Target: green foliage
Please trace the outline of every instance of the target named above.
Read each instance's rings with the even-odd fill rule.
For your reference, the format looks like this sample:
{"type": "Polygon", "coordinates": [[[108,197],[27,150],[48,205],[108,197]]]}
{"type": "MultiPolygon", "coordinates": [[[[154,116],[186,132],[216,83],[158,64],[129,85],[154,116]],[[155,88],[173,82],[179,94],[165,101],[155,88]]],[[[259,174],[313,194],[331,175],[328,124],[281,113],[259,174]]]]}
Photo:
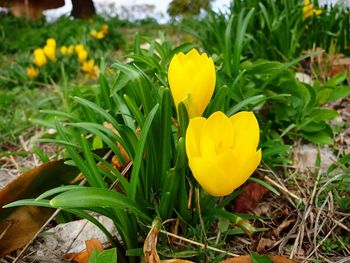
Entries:
{"type": "Polygon", "coordinates": [[[198,15],[202,9],[206,10],[210,8],[210,4],[211,0],[172,0],[169,5],[167,10],[168,14],[172,17],[175,17],[180,15],[187,16],[198,15]]]}
{"type": "Polygon", "coordinates": [[[117,261],[117,253],[115,247],[114,249],[110,249],[100,252],[96,249],[94,249],[89,258],[88,263],[102,263],[100,262],[109,263],[116,263],[117,261]]]}
{"type": "Polygon", "coordinates": [[[269,257],[262,255],[257,254],[259,253],[254,252],[253,253],[252,251],[251,256],[252,263],[271,263],[273,262],[269,257]]]}
{"type": "Polygon", "coordinates": [[[47,38],[55,38],[58,45],[66,45],[82,43],[87,45],[93,49],[93,51],[104,48],[105,49],[117,48],[123,45],[123,38],[117,30],[122,22],[117,18],[106,20],[100,17],[95,17],[90,20],[74,20],[67,17],[62,17],[54,23],[49,23],[44,20],[33,21],[29,21],[23,18],[17,18],[2,14],[0,16],[0,53],[11,53],[13,54],[19,52],[32,51],[36,48],[44,45],[47,38]],[[90,31],[93,29],[98,29],[102,24],[107,24],[109,27],[109,34],[107,37],[108,41],[95,41],[90,35],[90,31]]]}
{"type": "Polygon", "coordinates": [[[324,49],[332,54],[336,52],[341,52],[345,54],[349,54],[350,17],[350,9],[342,7],[340,4],[330,9],[322,9],[322,14],[312,16],[303,20],[303,1],[297,0],[285,0],[281,1],[269,0],[248,0],[246,1],[232,1],[228,14],[220,12],[209,12],[208,15],[201,18],[188,20],[182,24],[185,30],[198,39],[206,51],[220,55],[222,52],[225,57],[227,45],[225,41],[230,45],[235,43],[234,47],[236,51],[241,49],[237,45],[237,41],[243,43],[242,50],[242,57],[255,58],[283,61],[288,61],[300,56],[302,51],[313,49],[319,47],[324,49]],[[245,28],[240,25],[241,22],[239,18],[243,13],[247,21],[246,20],[245,28]],[[254,11],[254,15],[248,18],[248,13],[254,11]],[[243,37],[243,41],[237,39],[243,37]]]}
{"type": "MultiPolygon", "coordinates": [[[[325,83],[316,81],[314,85],[305,84],[296,79],[293,67],[308,56],[300,57],[300,53],[309,43],[303,44],[306,22],[309,26],[322,17],[315,17],[307,21],[302,20],[302,7],[297,0],[234,1],[228,14],[209,12],[205,20],[192,21],[186,30],[196,36],[201,44],[187,43],[177,45],[161,34],[159,41],[136,34],[132,52],[126,55],[128,63],[116,61],[108,68],[110,60],[103,52],[113,42],[90,42],[90,28],[98,29],[104,21],[98,21],[93,25],[83,22],[70,31],[70,20],[64,18],[51,28],[67,26],[65,36],[56,36],[59,44],[80,42],[90,46],[94,56],[101,58],[99,79],[91,83],[69,82],[76,77],[77,61],[70,58],[63,58],[62,63],[49,65],[39,80],[54,87],[52,96],[35,107],[32,122],[54,130],[56,134],[40,141],[58,144],[65,149],[66,163],[78,168],[86,179],[86,186],[71,185],[54,188],[34,199],[20,200],[6,206],[33,205],[57,208],[89,220],[98,226],[122,255],[127,255],[127,262],[139,262],[140,244],[145,238],[154,218],[162,220],[164,224],[176,219],[182,235],[196,241],[224,249],[228,236],[267,230],[253,228],[245,219],[258,218],[254,216],[233,214],[224,208],[241,193],[237,190],[225,198],[212,197],[203,191],[192,190],[199,187],[188,168],[185,146],[185,137],[188,120],[186,109],[182,103],[175,109],[168,86],[167,71],[169,61],[178,52],[186,52],[199,45],[213,56],[217,70],[217,81],[214,95],[204,114],[205,118],[219,109],[230,116],[239,111],[247,110],[256,112],[261,129],[260,146],[262,150],[264,163],[272,167],[290,163],[289,151],[294,141],[302,139],[318,144],[333,144],[333,131],[328,122],[339,115],[336,111],[326,108],[323,104],[350,95],[346,73],[340,73],[325,83]],[[120,235],[121,240],[115,240],[105,228],[88,212],[96,212],[112,219],[120,235]],[[112,156],[116,156],[125,170],[119,170],[110,163],[112,156]],[[94,151],[107,148],[111,151],[103,157],[94,151]],[[148,50],[141,47],[142,41],[149,44],[148,50]],[[229,229],[234,223],[241,229],[229,229]]],[[[328,186],[337,189],[335,199],[344,212],[349,212],[349,199],[342,194],[348,193],[349,181],[345,175],[349,172],[349,157],[345,156],[328,171],[321,180],[326,180],[341,168],[344,174],[328,186]]],[[[198,262],[219,260],[223,256],[195,247],[166,249],[167,238],[159,236],[160,255],[167,257],[188,257],[198,262]]],[[[22,64],[16,65],[7,78],[16,82],[25,79],[24,65],[29,65],[31,58],[25,53],[22,64]]],[[[0,110],[7,114],[9,102],[18,99],[16,93],[5,93],[0,98],[0,110]]],[[[116,250],[100,253],[94,252],[90,262],[116,259],[116,250]]],[[[42,45],[47,36],[39,30],[36,43],[35,37],[25,52],[42,45]]],[[[4,52],[16,52],[24,44],[22,38],[17,46],[0,48],[4,52]]],[[[250,179],[265,186],[273,193],[278,194],[276,189],[257,178],[250,179]]],[[[265,257],[252,253],[252,262],[269,262],[265,257]]],[[[6,136],[13,131],[11,123],[1,123],[6,136]]],[[[34,152],[45,162],[49,159],[39,148],[33,148],[34,152]]],[[[347,34],[345,28],[340,34],[347,34]]],[[[30,98],[24,104],[30,104],[30,98]]]]}

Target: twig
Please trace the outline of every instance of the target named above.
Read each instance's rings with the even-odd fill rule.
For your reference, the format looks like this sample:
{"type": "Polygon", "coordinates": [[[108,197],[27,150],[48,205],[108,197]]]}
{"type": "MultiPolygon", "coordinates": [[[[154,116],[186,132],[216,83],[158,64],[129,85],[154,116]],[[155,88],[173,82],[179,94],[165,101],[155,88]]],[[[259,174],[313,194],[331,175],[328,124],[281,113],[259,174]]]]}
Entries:
{"type": "Polygon", "coordinates": [[[226,251],[201,243],[185,238],[174,234],[166,231],[164,230],[159,230],[159,232],[165,234],[183,241],[197,246],[221,253],[229,255],[234,257],[238,257],[239,255],[226,251]]]}
{"type": "Polygon", "coordinates": [[[303,202],[301,198],[297,196],[293,193],[288,190],[288,189],[281,185],[276,182],[267,176],[265,174],[264,179],[265,179],[275,186],[276,187],[278,188],[289,195],[290,196],[295,199],[300,203],[302,203],[303,202]]]}
{"type": "MultiPolygon", "coordinates": [[[[323,243],[332,233],[332,232],[337,226],[337,224],[335,224],[331,229],[327,235],[321,240],[313,250],[305,259],[306,260],[310,258],[323,243]]],[[[343,220],[346,218],[341,219],[343,220]]]]}

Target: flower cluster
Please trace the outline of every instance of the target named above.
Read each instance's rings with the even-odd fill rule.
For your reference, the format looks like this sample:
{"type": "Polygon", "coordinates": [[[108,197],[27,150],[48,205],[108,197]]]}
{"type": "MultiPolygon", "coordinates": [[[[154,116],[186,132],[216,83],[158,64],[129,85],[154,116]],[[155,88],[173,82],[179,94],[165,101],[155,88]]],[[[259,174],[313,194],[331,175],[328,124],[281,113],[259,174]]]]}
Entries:
{"type": "Polygon", "coordinates": [[[27,67],[26,70],[27,76],[31,79],[33,79],[37,77],[39,73],[39,68],[41,68],[45,65],[46,65],[48,60],[53,61],[57,60],[56,59],[56,41],[54,38],[51,38],[47,39],[46,44],[43,48],[36,48],[33,53],[33,58],[34,56],[33,63],[38,67],[37,69],[33,66],[27,67]]]}
{"type": "Polygon", "coordinates": [[[304,0],[303,13],[303,19],[307,19],[307,18],[312,16],[315,15],[320,15],[322,12],[323,11],[319,9],[315,9],[314,4],[315,3],[310,3],[310,0],[304,0]]]}
{"type": "Polygon", "coordinates": [[[91,36],[96,39],[101,39],[105,38],[108,34],[109,30],[109,28],[107,24],[103,24],[105,25],[102,25],[101,29],[98,31],[94,29],[90,31],[91,36]]]}
{"type": "Polygon", "coordinates": [[[169,67],[168,76],[169,84],[176,108],[180,102],[184,103],[190,119],[186,134],[186,150],[190,169],[194,177],[203,188],[210,194],[214,196],[224,196],[229,194],[245,182],[258,166],[261,160],[261,150],[257,150],[260,132],[258,122],[255,116],[252,112],[240,112],[230,117],[219,111],[215,112],[207,119],[201,116],[209,103],[215,88],[216,75],[213,60],[205,54],[199,54],[197,50],[192,49],[188,54],[180,53],[174,56],[171,61],[169,67]]]}
{"type": "MultiPolygon", "coordinates": [[[[64,45],[60,46],[59,50],[59,54],[63,57],[71,57],[76,53],[76,58],[79,62],[81,66],[80,65],[80,70],[85,73],[86,77],[91,78],[96,78],[98,71],[98,67],[94,63],[93,59],[88,60],[88,56],[89,54],[86,48],[81,43],[76,45],[70,45],[68,46],[64,45]]],[[[56,41],[53,37],[46,40],[46,45],[42,48],[36,48],[33,53],[33,62],[35,66],[30,66],[26,68],[26,72],[29,79],[35,79],[39,74],[39,69],[44,67],[49,61],[55,62],[57,58],[56,55],[56,41]]]]}

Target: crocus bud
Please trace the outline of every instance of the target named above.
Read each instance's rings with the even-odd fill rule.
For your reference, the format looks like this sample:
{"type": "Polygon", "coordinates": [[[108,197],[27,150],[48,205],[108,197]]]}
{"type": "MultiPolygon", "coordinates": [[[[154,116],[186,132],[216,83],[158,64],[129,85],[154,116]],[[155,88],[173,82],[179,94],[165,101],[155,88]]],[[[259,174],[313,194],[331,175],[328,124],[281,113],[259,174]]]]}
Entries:
{"type": "Polygon", "coordinates": [[[237,188],[245,182],[258,166],[261,160],[261,150],[257,150],[259,139],[259,126],[257,120],[252,112],[240,112],[228,118],[223,112],[214,112],[208,119],[201,117],[192,118],[189,123],[186,133],[186,150],[190,168],[194,177],[203,188],[210,194],[214,196],[223,196],[231,194],[237,188]]]}
{"type": "Polygon", "coordinates": [[[34,64],[35,64],[40,67],[44,66],[47,62],[47,60],[44,52],[43,49],[39,48],[38,48],[36,49],[35,49],[33,54],[34,56],[34,64]]]}
{"type": "Polygon", "coordinates": [[[43,50],[47,58],[48,58],[53,61],[56,59],[56,51],[55,47],[54,47],[50,45],[45,45],[45,46],[43,50]]]}
{"type": "Polygon", "coordinates": [[[68,54],[68,48],[65,46],[61,46],[60,48],[60,52],[63,56],[67,56],[68,54]]]}
{"type": "Polygon", "coordinates": [[[88,52],[84,49],[82,50],[81,50],[77,53],[79,62],[82,63],[84,63],[86,61],[88,54],[88,52]]]}
{"type": "Polygon", "coordinates": [[[202,115],[212,96],[215,88],[216,76],[215,67],[212,58],[208,58],[207,53],[199,54],[196,49],[193,49],[186,54],[181,52],[175,55],[172,59],[169,66],[168,75],[169,85],[176,107],[178,107],[179,102],[183,102],[185,104],[189,118],[200,116],[202,115]]]}
{"type": "Polygon", "coordinates": [[[323,12],[321,11],[323,10],[317,9],[314,7],[314,3],[310,3],[310,0],[304,0],[303,13],[303,19],[305,19],[314,15],[319,15],[323,12]]]}
{"type": "Polygon", "coordinates": [[[28,79],[33,79],[37,77],[39,72],[37,69],[32,66],[31,67],[27,67],[26,70],[27,76],[30,78],[28,79]]]}
{"type": "Polygon", "coordinates": [[[49,38],[48,40],[47,38],[46,45],[48,46],[52,46],[50,47],[56,48],[56,40],[53,38],[49,38]]]}

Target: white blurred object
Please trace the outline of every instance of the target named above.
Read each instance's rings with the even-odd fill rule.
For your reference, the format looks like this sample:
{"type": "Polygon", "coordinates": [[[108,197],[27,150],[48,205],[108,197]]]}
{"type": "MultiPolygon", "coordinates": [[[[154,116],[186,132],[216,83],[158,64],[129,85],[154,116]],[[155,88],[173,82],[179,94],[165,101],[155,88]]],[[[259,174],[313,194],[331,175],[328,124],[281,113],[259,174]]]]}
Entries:
{"type": "Polygon", "coordinates": [[[295,76],[299,81],[304,83],[306,84],[313,85],[314,81],[313,83],[312,77],[307,74],[299,72],[298,71],[295,75],[295,76]]]}

